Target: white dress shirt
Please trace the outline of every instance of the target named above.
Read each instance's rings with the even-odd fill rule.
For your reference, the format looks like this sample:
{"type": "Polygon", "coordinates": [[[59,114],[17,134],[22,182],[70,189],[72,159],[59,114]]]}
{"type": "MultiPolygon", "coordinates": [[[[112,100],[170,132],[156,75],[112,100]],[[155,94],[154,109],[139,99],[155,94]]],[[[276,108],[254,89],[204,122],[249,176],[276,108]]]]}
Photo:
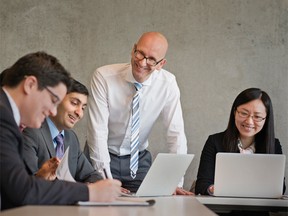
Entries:
{"type": "MultiPolygon", "coordinates": [[[[101,171],[105,168],[109,177],[111,177],[109,152],[121,156],[130,154],[131,116],[131,105],[133,96],[136,92],[133,83],[136,82],[132,74],[131,64],[125,64],[116,64],[104,66],[97,69],[94,73],[91,82],[91,94],[88,105],[88,129],[87,142],[89,147],[91,160],[94,168],[101,171]]],[[[140,140],[139,151],[145,150],[148,146],[148,137],[157,118],[161,115],[166,130],[167,128],[167,145],[170,153],[187,154],[187,142],[184,130],[184,126],[180,101],[180,92],[174,75],[163,69],[159,71],[155,70],[146,81],[142,83],[143,87],[139,90],[140,96],[140,130],[139,138],[140,140]]]]}

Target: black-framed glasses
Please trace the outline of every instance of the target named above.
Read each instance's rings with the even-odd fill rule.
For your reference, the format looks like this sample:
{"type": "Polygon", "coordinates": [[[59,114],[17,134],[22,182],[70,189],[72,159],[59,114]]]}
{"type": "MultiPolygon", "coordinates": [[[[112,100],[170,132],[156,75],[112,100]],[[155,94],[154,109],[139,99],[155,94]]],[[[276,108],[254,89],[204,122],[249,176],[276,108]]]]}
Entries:
{"type": "Polygon", "coordinates": [[[257,115],[251,115],[247,112],[243,111],[239,111],[236,109],[237,114],[238,112],[239,117],[247,119],[249,117],[251,117],[253,121],[257,122],[261,122],[267,118],[265,117],[264,117],[257,115]]]}
{"type": "Polygon", "coordinates": [[[162,62],[164,58],[162,58],[162,59],[158,61],[156,60],[152,57],[146,57],[144,53],[138,50],[137,49],[136,44],[134,50],[134,55],[136,59],[140,61],[144,59],[146,59],[146,64],[150,66],[155,66],[161,62],[161,60],[162,62]]]}
{"type": "Polygon", "coordinates": [[[49,93],[52,97],[52,102],[55,106],[60,100],[60,98],[47,87],[44,87],[49,93]]]}

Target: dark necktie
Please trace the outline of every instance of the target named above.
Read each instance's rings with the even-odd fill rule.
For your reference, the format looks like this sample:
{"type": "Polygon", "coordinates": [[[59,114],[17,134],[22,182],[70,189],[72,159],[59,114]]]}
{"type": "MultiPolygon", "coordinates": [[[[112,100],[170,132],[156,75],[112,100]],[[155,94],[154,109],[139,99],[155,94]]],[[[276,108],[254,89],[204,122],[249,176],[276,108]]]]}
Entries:
{"type": "Polygon", "coordinates": [[[64,154],[64,141],[63,137],[61,133],[59,133],[54,139],[57,144],[55,150],[56,154],[56,158],[57,156],[59,159],[63,159],[62,158],[64,154]]]}
{"type": "Polygon", "coordinates": [[[136,177],[137,169],[138,171],[139,143],[139,132],[140,124],[139,105],[139,91],[142,87],[143,85],[140,83],[134,83],[135,89],[136,89],[136,93],[133,98],[132,105],[132,118],[131,137],[131,144],[130,148],[131,148],[130,168],[130,173],[132,178],[134,179],[136,177]]]}

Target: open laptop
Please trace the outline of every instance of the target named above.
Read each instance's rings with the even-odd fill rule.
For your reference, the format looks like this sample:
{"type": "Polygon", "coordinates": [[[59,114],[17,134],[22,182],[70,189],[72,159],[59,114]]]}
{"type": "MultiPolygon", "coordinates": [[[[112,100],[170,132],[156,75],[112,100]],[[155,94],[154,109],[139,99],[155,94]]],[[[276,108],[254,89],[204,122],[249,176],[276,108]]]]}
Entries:
{"type": "Polygon", "coordinates": [[[228,153],[218,153],[216,156],[216,161],[214,185],[214,196],[239,197],[271,198],[279,198],[282,196],[285,167],[285,162],[286,158],[285,155],[273,154],[250,154],[228,153]]]}
{"type": "Polygon", "coordinates": [[[151,166],[149,170],[141,184],[138,190],[133,196],[139,197],[148,196],[169,196],[173,194],[179,183],[184,175],[194,156],[193,154],[177,154],[159,153],[156,157],[151,166]]]}

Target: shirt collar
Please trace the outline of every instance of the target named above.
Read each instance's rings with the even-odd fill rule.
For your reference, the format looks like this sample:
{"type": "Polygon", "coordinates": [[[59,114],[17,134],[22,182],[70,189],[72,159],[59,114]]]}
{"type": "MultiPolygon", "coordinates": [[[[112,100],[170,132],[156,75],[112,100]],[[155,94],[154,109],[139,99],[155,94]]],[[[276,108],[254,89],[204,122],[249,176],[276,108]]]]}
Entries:
{"type": "MultiPolygon", "coordinates": [[[[130,67],[127,73],[126,74],[125,78],[127,82],[133,83],[137,82],[134,77],[132,72],[132,68],[130,64],[130,67]]],[[[150,74],[149,78],[142,83],[143,86],[147,86],[151,85],[152,81],[153,80],[155,75],[158,71],[156,69],[150,74]]]]}
{"type": "Polygon", "coordinates": [[[255,148],[255,143],[254,141],[251,145],[244,149],[241,141],[240,138],[238,138],[237,143],[240,153],[247,154],[254,154],[256,149],[255,148]]]}
{"type": "MultiPolygon", "coordinates": [[[[47,123],[49,127],[52,138],[54,141],[54,139],[59,133],[58,129],[57,128],[50,118],[48,117],[46,118],[47,122],[47,123]]],[[[64,138],[64,130],[63,130],[60,132],[63,136],[64,138]]]]}
{"type": "Polygon", "coordinates": [[[2,88],[3,90],[6,94],[9,101],[10,105],[11,106],[14,118],[17,125],[20,126],[20,122],[21,118],[19,109],[16,104],[14,100],[5,88],[4,87],[2,88]]]}

